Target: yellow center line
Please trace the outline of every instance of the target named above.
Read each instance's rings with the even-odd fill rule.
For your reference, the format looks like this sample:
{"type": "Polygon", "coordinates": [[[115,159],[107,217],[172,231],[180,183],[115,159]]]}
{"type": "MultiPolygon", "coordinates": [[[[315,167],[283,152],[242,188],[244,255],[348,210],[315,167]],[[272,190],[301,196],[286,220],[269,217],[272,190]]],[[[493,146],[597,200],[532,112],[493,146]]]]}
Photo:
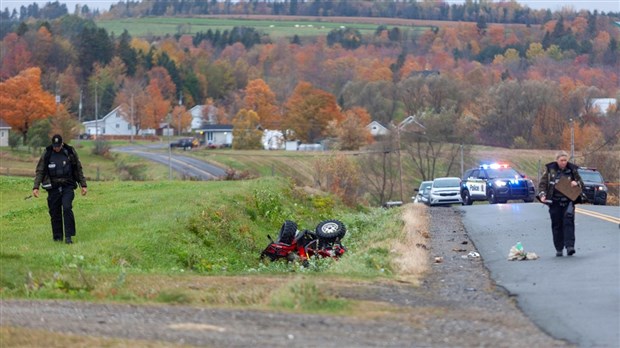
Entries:
{"type": "Polygon", "coordinates": [[[616,223],[620,224],[620,218],[600,213],[587,210],[581,208],[577,208],[575,212],[586,215],[597,218],[614,223],[616,223]]]}

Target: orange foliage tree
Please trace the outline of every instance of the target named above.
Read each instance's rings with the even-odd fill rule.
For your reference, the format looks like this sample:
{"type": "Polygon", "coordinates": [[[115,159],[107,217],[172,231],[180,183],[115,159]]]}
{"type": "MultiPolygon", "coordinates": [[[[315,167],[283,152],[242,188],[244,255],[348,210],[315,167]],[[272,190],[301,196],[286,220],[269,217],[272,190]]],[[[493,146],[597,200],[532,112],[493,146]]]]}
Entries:
{"type": "Polygon", "coordinates": [[[276,98],[275,94],[265,82],[261,79],[256,79],[249,82],[246,88],[246,94],[244,99],[244,103],[247,109],[255,111],[259,118],[260,125],[266,129],[279,129],[281,125],[281,118],[278,112],[278,108],[276,102],[276,98]]]}
{"type": "Polygon", "coordinates": [[[29,68],[21,72],[16,76],[0,83],[0,113],[7,123],[23,135],[23,143],[26,144],[28,130],[34,121],[50,116],[55,112],[55,99],[53,95],[42,89],[41,82],[41,70],[38,68],[29,68]]]}
{"type": "Polygon", "coordinates": [[[332,94],[313,87],[309,82],[300,82],[297,86],[285,105],[285,117],[283,124],[285,128],[294,132],[296,138],[304,142],[312,143],[323,137],[329,122],[333,120],[340,122],[342,119],[342,115],[337,104],[336,99],[332,94]]]}
{"type": "Polygon", "coordinates": [[[151,80],[146,89],[146,96],[148,100],[144,107],[143,116],[141,119],[141,128],[151,128],[155,129],[159,128],[159,124],[165,121],[170,109],[170,101],[164,98],[158,85],[157,80],[151,80]]]}

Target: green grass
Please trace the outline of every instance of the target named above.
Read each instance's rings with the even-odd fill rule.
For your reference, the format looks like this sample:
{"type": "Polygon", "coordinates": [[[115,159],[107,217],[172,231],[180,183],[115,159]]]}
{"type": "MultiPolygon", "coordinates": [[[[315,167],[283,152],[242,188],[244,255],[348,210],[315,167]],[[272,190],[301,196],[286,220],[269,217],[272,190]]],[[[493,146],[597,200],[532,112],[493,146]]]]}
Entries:
{"type": "MultiPolygon", "coordinates": [[[[189,34],[194,35],[199,32],[206,32],[210,29],[214,31],[219,29],[220,31],[233,29],[235,27],[251,27],[262,33],[267,34],[270,38],[275,39],[286,37],[290,38],[296,35],[303,37],[325,36],[332,30],[345,26],[359,30],[364,35],[373,34],[379,25],[363,23],[339,23],[323,21],[312,21],[300,19],[294,20],[287,20],[285,16],[280,20],[234,19],[230,18],[170,17],[147,17],[143,18],[104,20],[97,21],[98,26],[104,28],[109,32],[113,32],[119,35],[126,29],[132,36],[141,37],[151,35],[160,36],[180,34],[189,34]]],[[[400,30],[426,30],[428,27],[418,27],[400,26],[400,30]]]]}
{"type": "Polygon", "coordinates": [[[400,226],[394,217],[398,210],[386,211],[382,209],[358,212],[345,208],[332,198],[312,196],[294,187],[285,180],[271,178],[247,181],[200,182],[188,181],[129,182],[91,182],[87,196],[76,196],[74,204],[77,226],[76,244],[70,245],[52,242],[45,192],[39,199],[29,198],[32,179],[2,176],[0,180],[1,205],[0,210],[0,297],[69,298],[92,299],[100,298],[130,301],[149,300],[178,303],[190,301],[186,295],[171,288],[158,290],[155,294],[136,288],[149,281],[134,282],[138,276],[156,279],[170,276],[287,274],[293,271],[308,275],[331,274],[357,278],[390,276],[390,257],[387,248],[375,246],[394,236],[400,226]],[[307,269],[295,264],[259,262],[259,254],[267,244],[267,233],[276,236],[284,219],[296,220],[301,228],[313,229],[319,221],[330,218],[342,219],[348,227],[346,243],[350,250],[346,258],[338,262],[330,260],[313,260],[307,269]],[[374,252],[366,253],[372,243],[374,252]],[[332,204],[323,204],[327,200],[332,200],[332,204]]]}

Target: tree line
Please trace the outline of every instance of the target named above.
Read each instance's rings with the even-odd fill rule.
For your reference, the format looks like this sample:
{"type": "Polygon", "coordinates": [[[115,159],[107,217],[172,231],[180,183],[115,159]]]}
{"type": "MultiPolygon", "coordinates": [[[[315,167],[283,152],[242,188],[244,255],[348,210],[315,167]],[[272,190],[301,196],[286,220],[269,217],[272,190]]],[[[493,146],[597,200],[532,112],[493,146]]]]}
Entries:
{"type": "MultiPolygon", "coordinates": [[[[147,38],[135,37],[125,31],[119,35],[98,27],[91,19],[76,15],[66,15],[53,20],[28,20],[13,24],[0,43],[0,110],[7,121],[26,136],[38,118],[70,132],[80,131],[72,122],[96,119],[120,105],[125,118],[139,129],[155,127],[172,116],[187,125],[189,121],[188,109],[198,104],[207,105],[209,110],[217,110],[210,120],[234,124],[239,147],[256,148],[260,129],[281,129],[288,138],[309,142],[336,138],[340,149],[360,149],[372,142],[364,127],[373,119],[390,129],[412,115],[424,129],[404,129],[398,133],[402,142],[397,145],[375,142],[378,163],[388,164],[390,157],[381,155],[398,149],[411,154],[422,177],[434,177],[432,159],[443,158],[451,164],[458,144],[480,144],[520,148],[565,148],[573,119],[576,150],[583,151],[610,149],[617,143],[620,120],[617,108],[602,117],[589,101],[594,98],[619,98],[618,28],[610,16],[582,12],[570,14],[554,13],[549,20],[538,26],[488,25],[485,29],[473,22],[434,27],[422,32],[379,26],[370,36],[338,28],[324,37],[300,40],[289,38],[273,40],[249,28],[237,28],[223,35],[227,41],[216,40],[217,32],[147,38]],[[24,100],[24,86],[31,86],[29,97],[24,100]],[[36,99],[44,102],[36,108],[28,102],[36,99]],[[58,95],[60,104],[54,104],[54,95],[58,95]]],[[[124,5],[151,6],[153,2],[124,5]]]]}
{"type": "MultiPolygon", "coordinates": [[[[543,24],[553,18],[551,10],[533,10],[514,1],[496,2],[489,0],[467,1],[457,4],[451,4],[445,1],[410,1],[386,0],[382,1],[320,0],[305,1],[300,0],[271,1],[267,0],[227,1],[179,0],[157,0],[153,1],[125,1],[112,5],[109,10],[109,15],[119,18],[126,17],[191,15],[217,15],[221,14],[246,15],[279,15],[328,17],[332,16],[355,17],[375,17],[474,22],[484,25],[484,23],[513,23],[533,25],[543,24]]],[[[41,7],[36,3],[20,6],[19,10],[5,8],[0,15],[2,19],[23,21],[29,18],[51,20],[69,14],[69,8],[55,0],[41,7]]],[[[77,5],[72,14],[92,16],[100,15],[99,11],[91,11],[88,5],[77,5]]],[[[620,12],[610,12],[605,15],[618,17],[620,12]]],[[[600,13],[593,11],[595,15],[600,13]]]]}

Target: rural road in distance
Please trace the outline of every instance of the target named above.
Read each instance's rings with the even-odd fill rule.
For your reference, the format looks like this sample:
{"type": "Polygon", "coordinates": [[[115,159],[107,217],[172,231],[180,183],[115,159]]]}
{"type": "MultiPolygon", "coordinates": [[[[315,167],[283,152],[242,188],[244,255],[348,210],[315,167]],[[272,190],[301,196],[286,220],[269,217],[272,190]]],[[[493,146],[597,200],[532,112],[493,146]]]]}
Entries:
{"type": "Polygon", "coordinates": [[[556,257],[552,240],[551,223],[547,207],[538,203],[515,203],[509,204],[464,206],[460,208],[463,214],[463,224],[495,282],[517,298],[518,305],[533,322],[555,338],[564,339],[581,347],[620,347],[620,206],[608,206],[578,205],[575,218],[576,236],[576,255],[569,257],[556,257]],[[534,252],[541,258],[529,261],[507,261],[510,248],[520,241],[526,252],[534,252]]]}
{"type": "Polygon", "coordinates": [[[114,147],[112,151],[120,152],[145,158],[158,163],[166,165],[170,165],[171,169],[179,173],[184,177],[190,177],[199,180],[211,180],[219,178],[226,175],[225,170],[221,168],[198,159],[192,157],[180,155],[176,149],[169,154],[168,143],[164,144],[150,145],[148,146],[138,145],[118,147],[114,147]]]}

